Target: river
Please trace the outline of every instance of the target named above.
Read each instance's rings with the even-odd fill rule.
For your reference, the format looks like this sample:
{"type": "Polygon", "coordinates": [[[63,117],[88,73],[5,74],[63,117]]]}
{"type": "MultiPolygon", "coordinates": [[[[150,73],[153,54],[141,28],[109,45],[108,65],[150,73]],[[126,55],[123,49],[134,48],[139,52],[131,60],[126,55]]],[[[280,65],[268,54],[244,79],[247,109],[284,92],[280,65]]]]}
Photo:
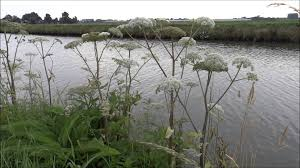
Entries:
{"type": "MultiPolygon", "coordinates": [[[[247,105],[247,96],[252,83],[244,81],[234,84],[228,93],[220,103],[225,110],[224,119],[220,125],[222,134],[226,141],[230,143],[232,150],[239,142],[241,123],[246,113],[247,119],[247,126],[245,132],[245,145],[244,150],[256,155],[255,163],[257,167],[299,167],[299,53],[300,51],[298,47],[278,44],[256,44],[217,42],[198,42],[197,45],[209,47],[219,53],[228,61],[231,74],[237,69],[231,66],[231,61],[237,56],[246,56],[252,61],[259,78],[255,85],[255,95],[256,99],[254,105],[247,105]],[[286,127],[288,129],[283,148],[278,146],[278,138],[284,131],[286,127]]],[[[87,81],[87,75],[81,68],[83,64],[82,60],[70,50],[66,50],[63,46],[69,42],[78,38],[74,37],[62,37],[46,36],[50,41],[56,38],[62,39],[63,45],[56,45],[53,50],[53,56],[55,79],[56,86],[61,89],[67,85],[71,87],[77,86],[83,84],[87,81]]],[[[157,66],[154,61],[150,61],[142,70],[138,77],[139,83],[134,85],[134,89],[142,91],[143,100],[149,98],[158,102],[164,100],[163,95],[159,94],[155,94],[155,86],[163,79],[163,75],[157,66]]],[[[197,88],[192,91],[189,106],[192,117],[198,128],[202,125],[204,116],[200,89],[197,88]]],[[[115,70],[116,65],[111,58],[118,57],[117,53],[113,51],[107,50],[104,54],[101,64],[101,73],[104,79],[115,70]]],[[[214,76],[214,86],[215,90],[214,97],[217,97],[228,84],[228,81],[225,73],[219,73],[214,76]]],[[[20,46],[18,58],[24,59],[23,70],[28,69],[28,57],[23,55],[28,52],[37,52],[32,44],[25,43],[20,46]]],[[[164,69],[169,73],[171,63],[167,55],[162,48],[156,47],[155,52],[159,54],[160,61],[164,69]]],[[[81,51],[87,55],[88,60],[93,59],[93,50],[91,45],[85,44],[81,46],[81,51]]],[[[184,81],[192,81],[197,82],[196,74],[187,68],[184,77],[184,81]]],[[[33,64],[34,70],[43,72],[41,61],[39,57],[36,57],[33,64]]],[[[132,52],[134,58],[138,59],[146,54],[144,49],[137,49],[132,52]]],[[[166,118],[169,115],[164,110],[154,113],[162,118],[166,118]]],[[[139,105],[135,110],[136,115],[142,111],[142,105],[139,105]]],[[[1,49],[4,49],[4,41],[3,34],[1,34],[1,49]]],[[[22,72],[18,72],[17,77],[24,78],[22,72]]],[[[181,111],[175,115],[178,117],[182,116],[181,111]]],[[[30,35],[25,38],[30,39],[36,37],[30,35]]],[[[159,44],[155,40],[154,44],[159,44]]],[[[22,83],[20,79],[19,86],[22,83]]],[[[187,123],[187,129],[190,129],[187,123]]]]}

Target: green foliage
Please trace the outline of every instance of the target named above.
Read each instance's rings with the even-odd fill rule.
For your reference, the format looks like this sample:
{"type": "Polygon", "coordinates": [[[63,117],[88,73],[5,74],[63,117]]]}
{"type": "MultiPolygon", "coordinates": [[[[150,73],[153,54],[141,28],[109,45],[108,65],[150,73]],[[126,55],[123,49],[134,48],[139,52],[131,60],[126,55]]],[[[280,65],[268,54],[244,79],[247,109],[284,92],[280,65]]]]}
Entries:
{"type": "MultiPolygon", "coordinates": [[[[101,123],[102,110],[78,108],[75,102],[68,111],[60,106],[48,106],[47,104],[33,105],[20,104],[17,106],[5,107],[1,113],[0,132],[1,136],[0,141],[0,158],[1,168],[6,167],[10,168],[19,167],[31,168],[40,167],[115,167],[141,168],[153,167],[155,168],[168,167],[167,159],[169,154],[153,149],[146,148],[142,145],[135,142],[128,137],[129,121],[129,117],[125,117],[119,115],[108,118],[108,125],[104,132],[101,123]]],[[[164,135],[164,129],[156,129],[152,131],[148,130],[144,135],[146,140],[164,145],[165,144],[164,135]]],[[[123,109],[124,98],[116,92],[112,92],[109,102],[111,114],[123,109]]],[[[140,98],[132,98],[131,102],[135,102],[140,98]]]]}
{"type": "Polygon", "coordinates": [[[177,27],[169,26],[162,28],[159,33],[160,33],[163,38],[164,38],[178,39],[184,36],[186,36],[186,32],[181,29],[177,27]]]}
{"type": "MultiPolygon", "coordinates": [[[[275,20],[248,21],[216,21],[216,25],[214,29],[209,32],[208,40],[219,40],[242,41],[263,41],[268,42],[272,41],[281,42],[298,42],[300,37],[299,21],[295,20],[281,19],[275,20]]],[[[80,36],[85,33],[98,31],[99,32],[108,31],[109,28],[114,27],[118,25],[123,24],[123,22],[116,23],[90,24],[26,24],[22,25],[25,30],[32,34],[60,35],[69,36],[80,36]]],[[[168,25],[180,28],[189,34],[190,27],[190,23],[182,22],[172,22],[168,24],[168,25]]],[[[4,32],[2,25],[0,26],[0,32],[4,32]]],[[[140,37],[138,30],[135,35],[140,37]]],[[[199,39],[198,35],[195,39],[199,39]]],[[[125,37],[127,35],[123,32],[125,37]]]]}
{"type": "MultiPolygon", "coordinates": [[[[14,162],[16,158],[9,158],[8,155],[16,155],[20,152],[25,151],[29,160],[35,159],[40,164],[49,164],[45,162],[54,158],[56,158],[57,163],[55,164],[57,167],[65,165],[67,162],[71,161],[77,164],[83,164],[86,159],[90,159],[95,156],[98,156],[96,158],[112,156],[118,155],[120,153],[115,149],[104,144],[102,140],[98,139],[94,136],[96,130],[90,128],[91,122],[92,122],[91,118],[95,117],[96,113],[83,112],[79,111],[73,112],[69,115],[64,115],[61,107],[46,107],[46,110],[42,111],[30,111],[31,115],[23,114],[32,109],[20,109],[15,113],[21,117],[16,117],[12,115],[7,116],[7,124],[1,124],[1,132],[6,132],[9,138],[1,141],[1,161],[3,158],[8,162],[14,162]]],[[[86,166],[92,162],[85,163],[86,166]]],[[[51,167],[49,165],[45,167],[51,167]]]]}

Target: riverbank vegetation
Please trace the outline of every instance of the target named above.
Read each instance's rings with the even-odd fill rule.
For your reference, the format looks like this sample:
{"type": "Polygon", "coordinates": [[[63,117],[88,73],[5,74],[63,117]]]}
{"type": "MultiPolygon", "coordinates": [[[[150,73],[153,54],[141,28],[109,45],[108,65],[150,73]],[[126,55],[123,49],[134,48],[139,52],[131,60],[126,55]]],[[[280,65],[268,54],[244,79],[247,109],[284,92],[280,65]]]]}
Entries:
{"type": "Polygon", "coordinates": [[[166,20],[158,19],[135,18],[124,24],[109,28],[105,31],[95,31],[82,34],[81,38],[64,45],[59,39],[50,41],[42,36],[27,40],[27,34],[23,29],[22,25],[5,21],[1,23],[5,38],[4,47],[1,45],[0,90],[1,97],[0,120],[0,159],[1,167],[9,168],[16,167],[109,167],[146,167],[160,168],[191,167],[237,167],[247,165],[254,166],[256,158],[249,158],[250,154],[242,153],[243,143],[242,139],[234,152],[230,151],[226,140],[221,136],[219,129],[225,114],[222,105],[222,100],[233,85],[243,82],[249,82],[249,91],[246,105],[251,106],[255,100],[255,83],[259,80],[254,71],[254,66],[248,57],[237,57],[228,62],[212,48],[207,48],[196,45],[195,37],[205,38],[209,36],[209,32],[217,27],[214,21],[208,18],[201,17],[188,22],[190,31],[185,31],[166,20]],[[58,45],[63,45],[65,49],[73,52],[82,62],[82,70],[88,73],[85,84],[74,88],[58,90],[54,95],[55,73],[52,67],[53,63],[51,58],[54,54],[52,48],[58,45]],[[137,90],[134,86],[139,85],[138,77],[141,71],[150,61],[158,68],[162,79],[156,86],[155,93],[163,98],[162,102],[144,98],[141,90],[137,90]],[[195,119],[191,117],[189,105],[190,94],[195,88],[199,88],[199,113],[204,114],[204,118],[195,119]],[[115,52],[118,57],[112,58],[116,65],[114,72],[105,77],[101,70],[102,62],[106,52],[115,52]],[[23,55],[27,55],[30,63],[29,69],[24,69],[26,79],[21,87],[11,87],[17,82],[16,74],[22,69],[23,55]],[[29,53],[18,53],[18,47],[11,46],[12,40],[17,40],[18,45],[33,45],[37,49],[29,53]],[[151,118],[152,112],[159,110],[168,117],[164,119],[166,124],[159,124],[151,118]],[[43,60],[44,72],[32,72],[33,58],[43,60]],[[214,86],[216,76],[225,77],[228,81],[223,90],[214,86]],[[149,39],[154,36],[159,42],[159,47],[163,48],[165,52],[157,52],[156,47],[149,39]],[[93,55],[89,55],[81,48],[84,44],[92,47],[93,55]],[[185,75],[187,70],[192,71],[195,81],[186,80],[185,75]],[[163,66],[160,61],[160,57],[167,57],[170,64],[163,66]],[[133,113],[140,113],[145,114],[145,118],[135,119],[133,113]],[[131,40],[123,42],[116,39],[126,36],[131,40]],[[144,49],[144,54],[135,52],[139,49],[144,49]],[[140,111],[136,107],[142,104],[144,108],[140,111]],[[17,31],[21,33],[13,35],[10,31],[17,31]],[[183,112],[183,117],[175,115],[179,112],[183,112]],[[188,125],[190,129],[186,129],[183,125],[188,125]],[[88,61],[87,56],[94,59],[88,61]],[[162,38],[169,38],[164,42],[162,38]],[[137,41],[136,37],[143,38],[137,41]]]}
{"type": "MultiPolygon", "coordinates": [[[[265,42],[281,42],[298,43],[300,40],[300,27],[299,20],[279,19],[269,20],[265,20],[243,21],[217,21],[214,29],[208,32],[208,36],[204,37],[195,37],[196,40],[204,39],[205,40],[235,41],[265,42]]],[[[97,31],[99,32],[106,31],[111,27],[114,27],[124,23],[125,22],[120,23],[116,22],[115,23],[87,24],[23,24],[24,31],[25,30],[31,34],[44,35],[71,36],[80,36],[85,33],[97,31]]],[[[190,24],[184,21],[180,22],[171,22],[171,26],[179,27],[187,33],[190,29],[190,24]]],[[[155,38],[155,34],[151,34],[150,38],[155,38]]],[[[128,37],[125,32],[123,37],[128,37]]],[[[0,32],[4,32],[1,28],[0,32]]],[[[139,35],[142,37],[142,34],[136,34],[139,35]]]]}

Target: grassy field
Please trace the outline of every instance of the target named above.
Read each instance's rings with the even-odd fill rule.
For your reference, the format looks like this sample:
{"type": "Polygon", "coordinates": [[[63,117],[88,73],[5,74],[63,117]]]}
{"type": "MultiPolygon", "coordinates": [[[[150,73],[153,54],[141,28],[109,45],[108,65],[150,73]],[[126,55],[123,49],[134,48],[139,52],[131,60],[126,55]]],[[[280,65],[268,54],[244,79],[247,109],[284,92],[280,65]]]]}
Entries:
{"type": "MultiPolygon", "coordinates": [[[[235,41],[274,42],[290,42],[294,43],[300,41],[300,25],[299,20],[288,20],[272,20],[250,21],[216,21],[216,26],[209,34],[208,40],[235,41]]],[[[71,36],[80,36],[84,33],[95,31],[101,32],[102,31],[107,31],[108,28],[117,26],[122,23],[107,23],[103,24],[33,24],[25,24],[23,28],[31,34],[46,35],[71,36]]],[[[187,22],[173,22],[172,25],[173,26],[179,27],[188,32],[189,32],[190,27],[187,22]]]]}

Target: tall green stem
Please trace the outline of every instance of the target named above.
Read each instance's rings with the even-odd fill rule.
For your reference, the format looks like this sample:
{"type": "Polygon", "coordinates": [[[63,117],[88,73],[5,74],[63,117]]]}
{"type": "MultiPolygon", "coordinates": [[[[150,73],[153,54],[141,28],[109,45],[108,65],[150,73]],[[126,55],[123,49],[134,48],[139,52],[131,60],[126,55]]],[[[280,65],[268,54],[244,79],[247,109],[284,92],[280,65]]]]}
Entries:
{"type": "Polygon", "coordinates": [[[52,104],[52,100],[51,85],[51,79],[48,72],[46,63],[46,59],[45,61],[47,55],[44,54],[44,51],[43,44],[44,43],[40,42],[42,58],[44,69],[47,80],[48,89],[49,101],[50,107],[52,104]]]}
{"type": "Polygon", "coordinates": [[[4,34],[6,46],[6,65],[7,65],[10,77],[10,84],[11,88],[10,86],[11,98],[12,104],[16,105],[16,90],[15,85],[14,74],[12,66],[9,59],[9,39],[7,39],[7,36],[5,32],[4,34]]]}
{"type": "Polygon", "coordinates": [[[205,144],[206,140],[207,120],[208,122],[209,111],[208,106],[207,95],[209,87],[209,86],[211,79],[212,72],[208,72],[207,82],[204,94],[204,98],[205,114],[205,118],[204,123],[202,129],[202,144],[200,152],[202,154],[200,158],[200,163],[202,167],[203,168],[205,167],[205,157],[206,151],[205,147],[206,148],[205,144]]]}

